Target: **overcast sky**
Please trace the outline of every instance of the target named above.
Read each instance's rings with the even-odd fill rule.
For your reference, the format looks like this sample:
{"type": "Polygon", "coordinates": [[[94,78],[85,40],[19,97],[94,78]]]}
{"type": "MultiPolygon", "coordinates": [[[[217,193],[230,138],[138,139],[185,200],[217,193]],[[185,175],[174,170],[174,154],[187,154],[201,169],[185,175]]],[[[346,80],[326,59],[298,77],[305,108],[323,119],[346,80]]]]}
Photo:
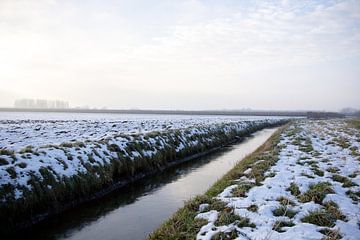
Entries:
{"type": "Polygon", "coordinates": [[[338,110],[347,106],[360,108],[360,1],[263,1],[211,0],[207,1],[181,0],[76,1],[70,0],[0,0],[0,106],[13,106],[14,99],[25,98],[38,98],[66,100],[73,106],[83,106],[115,108],[168,109],[239,109],[243,108],[293,110],[305,109],[314,110],[338,110]]]}

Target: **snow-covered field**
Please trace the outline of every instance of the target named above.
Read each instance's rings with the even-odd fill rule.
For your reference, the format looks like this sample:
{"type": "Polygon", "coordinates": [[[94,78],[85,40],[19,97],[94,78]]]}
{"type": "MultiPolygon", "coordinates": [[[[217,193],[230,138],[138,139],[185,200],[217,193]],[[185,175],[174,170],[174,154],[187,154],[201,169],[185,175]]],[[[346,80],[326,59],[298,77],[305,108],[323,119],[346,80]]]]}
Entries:
{"type": "Polygon", "coordinates": [[[254,184],[255,180],[252,176],[253,169],[249,167],[241,178],[234,181],[235,184],[228,187],[215,198],[227,204],[227,212],[234,214],[233,220],[229,217],[225,220],[219,211],[209,208],[209,204],[202,204],[199,208],[200,213],[195,218],[200,219],[205,219],[208,223],[201,228],[197,235],[197,239],[210,239],[221,234],[230,237],[225,239],[339,239],[360,239],[360,133],[357,129],[348,127],[343,120],[330,120],[326,121],[303,121],[295,123],[281,135],[279,161],[267,171],[265,180],[258,185],[254,184]],[[236,189],[246,185],[250,186],[250,190],[243,196],[236,196],[236,189]],[[222,225],[219,223],[225,221],[229,224],[222,225]]]}
{"type": "Polygon", "coordinates": [[[106,119],[100,118],[75,117],[75,119],[63,118],[55,118],[52,114],[49,118],[41,119],[34,117],[27,120],[22,116],[15,117],[11,120],[0,120],[0,201],[11,201],[21,198],[35,187],[46,188],[39,191],[49,191],[70,177],[83,174],[93,174],[93,178],[102,183],[112,181],[113,163],[117,165],[120,171],[126,168],[131,168],[132,175],[136,168],[155,167],[150,164],[159,165],[161,161],[167,161],[164,156],[168,155],[172,158],[185,156],[198,148],[212,147],[223,138],[230,140],[234,133],[238,133],[251,127],[262,126],[278,122],[278,118],[255,120],[247,120],[237,117],[191,116],[164,116],[158,115],[136,116],[106,119]]]}
{"type": "MultiPolygon", "coordinates": [[[[178,129],[224,123],[232,123],[246,120],[248,121],[265,119],[262,117],[249,117],[227,116],[202,116],[180,115],[163,115],[109,114],[55,113],[12,113],[0,112],[0,148],[5,148],[17,151],[29,146],[37,147],[42,145],[57,144],[74,141],[98,140],[118,134],[131,134],[144,133],[154,131],[162,131],[172,129],[178,129]]],[[[280,119],[280,117],[267,117],[267,119],[280,119]]]]}

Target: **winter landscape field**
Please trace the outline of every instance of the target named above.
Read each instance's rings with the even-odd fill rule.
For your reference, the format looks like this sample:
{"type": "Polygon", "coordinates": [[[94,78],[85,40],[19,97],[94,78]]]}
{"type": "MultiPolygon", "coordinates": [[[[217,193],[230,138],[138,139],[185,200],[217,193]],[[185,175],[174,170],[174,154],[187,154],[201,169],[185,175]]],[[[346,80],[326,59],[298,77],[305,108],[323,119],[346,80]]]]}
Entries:
{"type": "Polygon", "coordinates": [[[54,0],[0,0],[0,240],[32,239],[41,240],[335,240],[360,240],[360,0],[92,0],[88,1],[54,0]]]}
{"type": "Polygon", "coordinates": [[[223,145],[237,141],[253,132],[268,127],[283,125],[262,147],[239,163],[203,195],[195,197],[150,235],[150,239],[339,239],[358,239],[360,219],[360,133],[358,120],[312,120],[277,117],[195,116],[158,115],[127,115],[109,117],[77,114],[73,115],[61,114],[38,115],[33,113],[25,117],[16,113],[3,114],[0,123],[1,140],[0,159],[0,186],[2,230],[6,232],[14,228],[23,228],[45,220],[49,217],[89,200],[98,198],[130,182],[168,167],[223,145]]]}

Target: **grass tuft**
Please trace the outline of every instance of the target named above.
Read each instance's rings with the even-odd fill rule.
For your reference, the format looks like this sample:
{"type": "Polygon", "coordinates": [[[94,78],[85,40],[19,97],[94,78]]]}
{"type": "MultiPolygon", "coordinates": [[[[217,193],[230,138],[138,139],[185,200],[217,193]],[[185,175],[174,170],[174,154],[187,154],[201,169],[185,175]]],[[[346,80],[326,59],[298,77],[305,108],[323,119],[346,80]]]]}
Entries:
{"type": "Polygon", "coordinates": [[[336,174],[337,175],[333,175],[332,178],[334,181],[343,183],[342,187],[348,187],[357,186],[357,184],[351,181],[349,178],[336,174]]]}
{"type": "Polygon", "coordinates": [[[250,205],[248,208],[247,206],[247,210],[253,212],[257,212],[258,210],[258,206],[255,204],[250,205]]]}
{"type": "Polygon", "coordinates": [[[246,197],[246,193],[255,185],[251,183],[240,183],[237,187],[232,190],[232,195],[235,197],[246,197]]]}
{"type": "Polygon", "coordinates": [[[239,236],[238,235],[236,230],[233,230],[229,232],[220,232],[216,234],[212,237],[212,240],[230,240],[235,239],[239,236]]]}
{"type": "Polygon", "coordinates": [[[274,230],[281,233],[281,232],[285,232],[286,231],[282,228],[285,227],[292,227],[296,225],[291,221],[276,221],[274,225],[273,226],[272,230],[274,230]]]}
{"type": "Polygon", "coordinates": [[[290,209],[286,206],[282,206],[280,207],[279,207],[272,211],[273,215],[277,217],[281,216],[285,216],[291,218],[292,218],[298,213],[295,211],[290,209]]]}
{"type": "Polygon", "coordinates": [[[30,146],[27,146],[19,151],[20,154],[29,153],[34,153],[33,146],[29,145],[30,146]]]}
{"type": "Polygon", "coordinates": [[[218,218],[216,222],[215,221],[215,225],[220,226],[229,225],[233,223],[237,225],[239,228],[248,227],[249,227],[253,228],[257,226],[250,222],[249,218],[242,217],[235,214],[234,214],[233,210],[225,210],[220,213],[218,218]]]}
{"type": "Polygon", "coordinates": [[[348,190],[346,193],[353,201],[357,203],[358,202],[360,201],[360,191],[356,191],[348,190]]]}
{"type": "Polygon", "coordinates": [[[0,166],[8,165],[9,163],[6,159],[0,158],[0,166]]]}
{"type": "Polygon", "coordinates": [[[297,184],[293,182],[292,182],[288,188],[286,190],[291,192],[292,195],[297,196],[301,194],[301,193],[297,184]]]}
{"type": "Polygon", "coordinates": [[[318,211],[313,211],[308,214],[308,215],[301,219],[302,222],[309,223],[316,225],[321,226],[333,227],[335,223],[336,219],[330,214],[323,210],[316,210],[318,211]]]}
{"type": "Polygon", "coordinates": [[[23,162],[19,162],[21,163],[15,164],[21,168],[26,168],[27,164],[28,163],[23,162]]]}
{"type": "Polygon", "coordinates": [[[324,171],[321,170],[317,168],[312,168],[312,170],[314,173],[315,174],[322,177],[323,175],[324,177],[324,171]]]}
{"type": "Polygon", "coordinates": [[[288,205],[295,206],[295,203],[293,201],[286,197],[282,196],[277,199],[277,200],[281,205],[286,206],[288,205]]]}
{"type": "Polygon", "coordinates": [[[323,234],[324,236],[325,234],[324,238],[321,239],[323,240],[337,240],[342,238],[342,236],[340,234],[338,230],[334,230],[327,228],[320,230],[319,232],[323,234]]]}
{"type": "Polygon", "coordinates": [[[324,204],[325,210],[335,218],[339,220],[346,221],[346,216],[342,214],[340,210],[339,211],[339,206],[334,202],[333,201],[329,201],[324,204]]]}
{"type": "Polygon", "coordinates": [[[313,201],[316,203],[321,204],[323,200],[327,194],[334,193],[334,191],[331,184],[327,182],[321,182],[309,186],[309,190],[302,195],[299,196],[299,197],[300,202],[308,202],[313,201]]]}
{"type": "Polygon", "coordinates": [[[10,168],[9,166],[6,170],[6,171],[10,176],[12,179],[16,179],[17,175],[15,168],[12,166],[10,168]]]}
{"type": "Polygon", "coordinates": [[[302,172],[301,175],[302,176],[309,178],[314,179],[315,177],[304,172],[302,172]]]}
{"type": "Polygon", "coordinates": [[[316,225],[320,226],[333,227],[335,224],[336,220],[339,220],[346,221],[346,217],[338,210],[338,206],[335,202],[331,201],[324,204],[324,208],[322,209],[310,212],[308,215],[301,219],[302,222],[310,223],[316,225]]]}
{"type": "Polygon", "coordinates": [[[331,173],[338,173],[340,171],[339,168],[335,167],[330,167],[325,170],[331,173]]]}
{"type": "Polygon", "coordinates": [[[0,155],[4,155],[13,156],[14,155],[14,151],[9,149],[4,148],[0,148],[0,155]]]}

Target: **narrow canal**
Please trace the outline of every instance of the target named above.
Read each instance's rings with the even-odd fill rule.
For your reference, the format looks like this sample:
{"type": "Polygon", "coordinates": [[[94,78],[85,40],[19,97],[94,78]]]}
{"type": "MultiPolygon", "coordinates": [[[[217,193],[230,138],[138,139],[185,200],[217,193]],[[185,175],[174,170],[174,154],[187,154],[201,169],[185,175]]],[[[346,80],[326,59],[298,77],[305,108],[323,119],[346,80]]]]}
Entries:
{"type": "Polygon", "coordinates": [[[70,210],[37,226],[29,231],[21,234],[28,239],[56,239],[79,240],[137,240],[144,239],[165,220],[171,216],[177,209],[183,206],[184,201],[204,192],[218,179],[231,169],[237,162],[252,152],[266,141],[277,129],[265,129],[255,133],[238,144],[226,147],[222,150],[203,157],[171,168],[155,176],[148,177],[110,194],[98,200],[83,205],[75,209],[70,210]]]}

